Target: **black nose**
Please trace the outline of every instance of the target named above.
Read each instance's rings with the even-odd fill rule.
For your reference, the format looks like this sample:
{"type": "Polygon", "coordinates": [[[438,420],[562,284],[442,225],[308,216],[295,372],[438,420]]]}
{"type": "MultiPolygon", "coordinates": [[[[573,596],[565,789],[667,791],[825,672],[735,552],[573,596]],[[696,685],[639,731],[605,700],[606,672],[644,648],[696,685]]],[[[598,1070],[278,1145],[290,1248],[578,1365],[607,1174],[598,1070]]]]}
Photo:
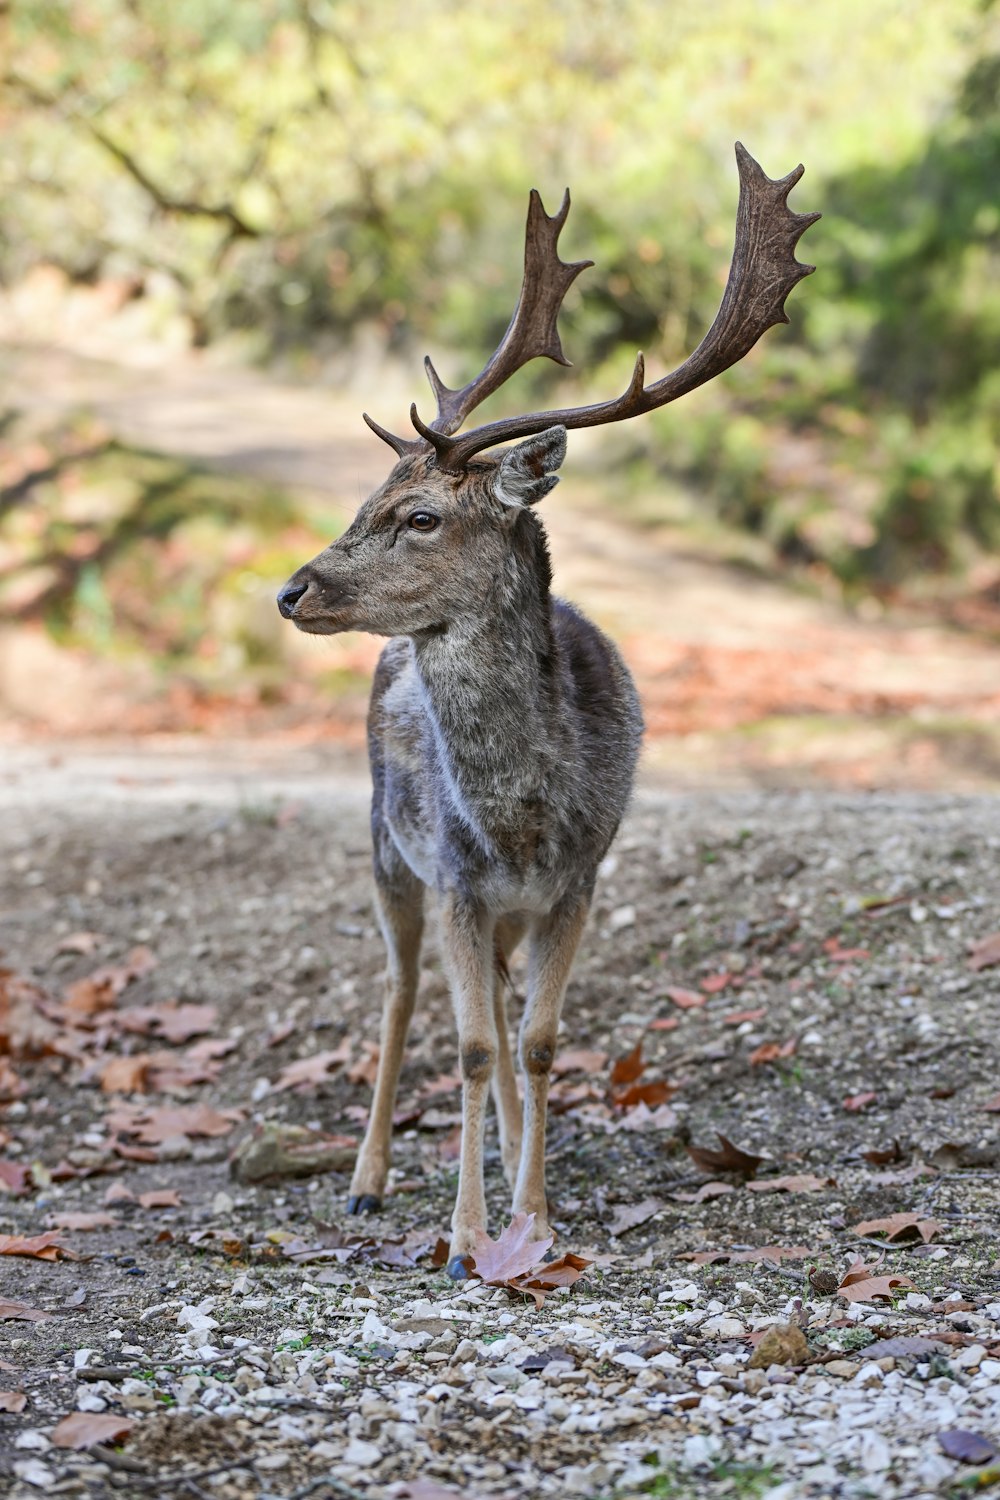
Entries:
{"type": "Polygon", "coordinates": [[[291,618],[294,612],[296,604],[306,592],[309,587],[309,583],[297,583],[293,581],[285,585],[279,592],[277,596],[277,603],[281,615],[286,618],[291,618]]]}

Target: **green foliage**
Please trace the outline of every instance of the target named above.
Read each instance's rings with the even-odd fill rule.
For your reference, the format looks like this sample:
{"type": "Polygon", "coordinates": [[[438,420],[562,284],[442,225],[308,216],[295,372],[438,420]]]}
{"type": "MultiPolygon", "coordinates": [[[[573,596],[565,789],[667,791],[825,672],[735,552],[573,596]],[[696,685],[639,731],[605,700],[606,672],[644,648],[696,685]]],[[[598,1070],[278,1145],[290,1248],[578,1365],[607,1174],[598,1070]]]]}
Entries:
{"type": "MultiPolygon", "coordinates": [[[[551,206],[570,180],[576,201],[565,248],[599,264],[569,295],[565,344],[580,369],[565,394],[574,401],[621,387],[637,345],[658,373],[698,341],[718,305],[736,194],[731,141],[740,136],[775,176],[803,156],[810,171],[792,201],[826,214],[802,247],[820,271],[792,297],[792,323],[715,386],[608,440],[607,455],[707,496],[723,521],[757,534],[778,560],[839,579],[848,590],[964,568],[1000,539],[995,448],[1000,391],[995,354],[1000,334],[1000,32],[991,0],[922,7],[919,26],[897,0],[776,0],[764,7],[728,0],[665,9],[636,0],[468,7],[447,0],[116,0],[12,0],[4,13],[9,56],[0,141],[0,278],[13,282],[44,258],[83,280],[119,276],[149,301],[182,310],[197,341],[238,338],[252,357],[293,356],[301,368],[344,374],[359,344],[412,356],[429,340],[446,380],[468,376],[506,324],[512,302],[526,186],[536,182],[551,206]]],[[[525,372],[492,408],[554,393],[550,366],[525,372]]],[[[87,575],[79,603],[97,633],[108,624],[100,577],[87,575]]]]}

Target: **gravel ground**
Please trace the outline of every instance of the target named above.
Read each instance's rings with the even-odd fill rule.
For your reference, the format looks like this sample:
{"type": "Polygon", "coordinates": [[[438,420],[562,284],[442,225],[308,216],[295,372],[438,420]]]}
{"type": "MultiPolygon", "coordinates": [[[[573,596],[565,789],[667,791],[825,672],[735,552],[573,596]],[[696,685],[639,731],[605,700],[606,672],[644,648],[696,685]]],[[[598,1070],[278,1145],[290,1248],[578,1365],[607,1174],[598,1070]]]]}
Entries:
{"type": "MultiPolygon", "coordinates": [[[[322,776],[124,772],[10,758],[0,784],[1,1031],[15,1057],[3,1080],[0,1234],[56,1236],[80,1260],[0,1259],[0,1296],[54,1315],[44,1321],[0,1320],[0,1383],[24,1409],[0,1415],[0,1466],[12,1495],[291,1497],[628,1496],[941,1496],[1000,1478],[1000,1357],[998,969],[969,967],[969,949],[998,928],[1000,809],[992,798],[829,794],[641,795],[606,867],[565,1010],[562,1059],[550,1127],[549,1172],[558,1245],[591,1261],[574,1287],[531,1300],[475,1281],[455,1286],[432,1261],[455,1189],[456,1056],[449,1005],[433,940],[426,950],[420,1015],[401,1089],[393,1189],[382,1214],[359,1225],[369,1244],[344,1244],[346,1174],[247,1183],[232,1176],[228,1156],[243,1141],[284,1139],[294,1125],[356,1138],[363,1126],[380,997],[381,952],[370,907],[365,794],[358,781],[322,776]],[[73,1411],[134,1422],[123,1443],[77,1452],[51,1442],[57,1423],[73,1411]],[[718,1147],[717,1131],[763,1159],[751,1184],[739,1170],[699,1170],[686,1147],[718,1147]],[[879,1302],[849,1300],[836,1289],[854,1258],[902,1280],[879,1302]],[[921,1236],[883,1246],[867,1222],[907,1211],[931,1223],[921,1236]],[[609,1069],[642,1042],[644,1099],[629,1106],[609,1069]],[[201,1110],[156,1118],[145,1160],[134,1160],[142,1108],[201,1110]],[[330,1052],[304,1086],[282,1087],[289,1064],[330,1052]],[[109,1063],[132,1059],[131,1095],[113,1092],[109,1063]],[[57,1223],[70,1213],[110,1214],[113,1221],[87,1230],[57,1223]],[[178,1206],[145,1206],[138,1195],[174,1189],[178,1206]],[[167,1001],[216,1009],[179,1013],[167,1001]]],[[[487,1166],[492,1235],[508,1206],[493,1137],[487,1166]]]]}

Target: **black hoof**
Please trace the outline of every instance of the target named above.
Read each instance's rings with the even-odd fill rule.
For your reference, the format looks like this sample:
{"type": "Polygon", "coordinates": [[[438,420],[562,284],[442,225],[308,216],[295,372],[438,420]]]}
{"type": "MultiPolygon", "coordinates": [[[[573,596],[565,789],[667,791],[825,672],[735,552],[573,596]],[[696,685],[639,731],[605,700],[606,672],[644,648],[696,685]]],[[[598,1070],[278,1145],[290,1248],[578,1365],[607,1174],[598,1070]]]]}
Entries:
{"type": "Polygon", "coordinates": [[[456,1281],[468,1279],[469,1273],[467,1262],[467,1257],[457,1256],[453,1256],[447,1265],[447,1273],[450,1278],[456,1281]]]}
{"type": "Polygon", "coordinates": [[[353,1215],[372,1213],[378,1212],[382,1206],[382,1198],[373,1194],[351,1195],[348,1200],[347,1209],[348,1214],[353,1215]]]}

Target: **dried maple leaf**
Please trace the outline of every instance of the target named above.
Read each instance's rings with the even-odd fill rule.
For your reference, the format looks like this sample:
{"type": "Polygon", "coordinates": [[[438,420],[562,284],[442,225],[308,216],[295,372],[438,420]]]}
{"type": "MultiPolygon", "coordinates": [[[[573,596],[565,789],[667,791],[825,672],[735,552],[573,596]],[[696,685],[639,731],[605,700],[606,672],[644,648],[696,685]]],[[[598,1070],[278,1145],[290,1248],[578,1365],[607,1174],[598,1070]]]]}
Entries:
{"type": "Polygon", "coordinates": [[[874,1270],[859,1260],[850,1266],[841,1281],[837,1294],[849,1301],[868,1302],[879,1300],[891,1302],[898,1287],[916,1289],[915,1282],[899,1272],[881,1276],[874,1275],[874,1270]]]}
{"type": "Polygon", "coordinates": [[[648,1198],[634,1204],[628,1204],[618,1207],[607,1227],[610,1235],[618,1237],[654,1217],[664,1206],[663,1201],[655,1198],[648,1198]]]}
{"type": "Polygon", "coordinates": [[[759,1192],[778,1192],[801,1193],[818,1191],[836,1184],[833,1178],[823,1178],[810,1174],[800,1174],[783,1176],[751,1182],[747,1184],[748,1190],[759,1192]]]}
{"type": "Polygon", "coordinates": [[[531,1240],[536,1214],[517,1213],[502,1231],[498,1240],[494,1241],[481,1229],[475,1230],[475,1246],[471,1259],[473,1273],[490,1285],[502,1285],[539,1267],[554,1240],[551,1236],[543,1240],[531,1240]]]}
{"type": "Polygon", "coordinates": [[[596,1073],[601,1071],[608,1063],[608,1053],[600,1050],[584,1049],[568,1049],[557,1054],[552,1064],[551,1072],[556,1078],[572,1072],[596,1073]]]}
{"type": "Polygon", "coordinates": [[[22,1256],[53,1261],[61,1259],[80,1260],[80,1256],[59,1242],[59,1231],[52,1231],[40,1235],[29,1237],[0,1234],[0,1255],[22,1256]]]}
{"type": "Polygon", "coordinates": [[[124,962],[118,965],[104,965],[90,975],[69,985],[64,993],[63,1012],[69,1017],[77,1016],[83,1018],[114,1006],[119,996],[130,983],[146,974],[156,966],[156,959],[149,947],[137,946],[131,950],[124,962]]]}
{"type": "Polygon", "coordinates": [[[681,986],[667,986],[664,992],[667,999],[682,1009],[698,1008],[706,1004],[708,997],[707,993],[700,993],[681,986]]]}
{"type": "Polygon", "coordinates": [[[35,1185],[30,1164],[7,1160],[0,1160],[0,1192],[4,1192],[14,1196],[23,1196],[31,1192],[35,1185]]]}
{"type": "Polygon", "coordinates": [[[878,1096],[875,1092],[863,1092],[858,1094],[846,1097],[842,1102],[842,1108],[849,1112],[860,1112],[876,1101],[878,1096]]]}
{"type": "Polygon", "coordinates": [[[346,1071],[346,1076],[349,1082],[356,1084],[366,1084],[373,1087],[377,1077],[380,1054],[380,1049],[377,1044],[366,1041],[362,1043],[366,1055],[350,1066],[346,1071]]]}
{"type": "Polygon", "coordinates": [[[149,1035],[177,1045],[182,1044],[195,1036],[208,1034],[216,1027],[218,1016],[217,1008],[210,1004],[179,1003],[172,1000],[153,1005],[129,1008],[117,1013],[116,1022],[121,1030],[134,1034],[149,1035]]]}
{"type": "Polygon", "coordinates": [[[178,1189],[166,1189],[152,1190],[138,1194],[137,1199],[140,1206],[145,1209],[164,1208],[175,1208],[181,1206],[181,1198],[178,1189]]]}
{"type": "Polygon", "coordinates": [[[0,1411],[17,1414],[24,1410],[27,1402],[26,1392],[21,1391],[0,1391],[0,1411]]]}
{"type": "Polygon", "coordinates": [[[77,1411],[68,1415],[59,1422],[51,1434],[51,1442],[58,1447],[82,1450],[107,1442],[118,1442],[129,1434],[135,1424],[133,1419],[108,1413],[98,1413],[77,1411]]]}
{"type": "Polygon", "coordinates": [[[642,1057],[643,1040],[641,1036],[632,1051],[616,1060],[612,1066],[610,1078],[611,1084],[615,1086],[633,1083],[642,1073],[646,1065],[642,1057]]]}
{"type": "Polygon", "coordinates": [[[0,1300],[0,1320],[16,1320],[28,1322],[40,1322],[52,1319],[55,1315],[22,1303],[14,1301],[0,1300]]]}
{"type": "Polygon", "coordinates": [[[765,1158],[763,1156],[747,1152],[736,1146],[720,1133],[716,1133],[723,1149],[717,1150],[687,1144],[686,1150],[698,1169],[710,1175],[720,1171],[736,1173],[746,1178],[754,1177],[758,1167],[765,1158]]]}
{"type": "Polygon", "coordinates": [[[137,1054],[129,1057],[114,1057],[104,1064],[99,1074],[101,1089],[108,1093],[136,1093],[144,1091],[146,1086],[150,1061],[150,1054],[137,1054]]]}
{"type": "Polygon", "coordinates": [[[1000,965],[1000,932],[991,935],[973,944],[968,961],[968,967],[974,971],[979,971],[986,968],[1000,965]]]}
{"type": "Polygon", "coordinates": [[[653,1109],[669,1100],[676,1091],[676,1087],[663,1079],[644,1083],[636,1083],[612,1095],[612,1102],[619,1108],[628,1109],[641,1103],[653,1109]]]}
{"type": "Polygon", "coordinates": [[[91,1231],[102,1228],[116,1226],[120,1221],[117,1216],[103,1211],[85,1212],[64,1212],[51,1214],[48,1221],[55,1230],[91,1231]]]}
{"type": "Polygon", "coordinates": [[[787,1247],[769,1245],[738,1251],[704,1251],[681,1257],[695,1264],[709,1264],[721,1262],[742,1263],[755,1263],[763,1261],[772,1261],[779,1264],[783,1259],[803,1260],[814,1254],[806,1247],[801,1246],[787,1247]]]}
{"type": "Polygon", "coordinates": [[[859,1235],[884,1234],[890,1242],[911,1238],[919,1238],[925,1243],[929,1243],[944,1227],[940,1222],[929,1218],[922,1218],[916,1213],[901,1212],[885,1218],[863,1221],[852,1227],[852,1232],[859,1235]]]}
{"type": "Polygon", "coordinates": [[[863,1158],[871,1164],[877,1166],[882,1166],[901,1162],[904,1158],[899,1140],[895,1139],[891,1147],[882,1149],[875,1148],[862,1153],[863,1158]]]}
{"type": "Polygon", "coordinates": [[[271,1087],[273,1092],[294,1088],[302,1089],[316,1086],[324,1081],[338,1068],[349,1062],[351,1054],[350,1044],[346,1040],[335,1050],[321,1051],[309,1057],[295,1060],[283,1068],[271,1087]]]}
{"type": "Polygon", "coordinates": [[[542,1306],[546,1293],[573,1285],[593,1262],[572,1253],[567,1253],[556,1261],[545,1264],[538,1270],[527,1275],[515,1278],[506,1284],[510,1288],[526,1293],[534,1299],[536,1310],[542,1306]]]}
{"type": "Polygon", "coordinates": [[[793,1037],[783,1043],[773,1042],[764,1042],[751,1053],[748,1060],[751,1066],[757,1066],[793,1056],[797,1049],[797,1038],[793,1037]]]}
{"type": "Polygon", "coordinates": [[[155,1145],[175,1136],[217,1137],[227,1134],[244,1116],[237,1110],[218,1111],[204,1103],[192,1106],[171,1106],[143,1108],[122,1108],[110,1111],[105,1122],[113,1134],[132,1135],[145,1144],[155,1145]]]}

